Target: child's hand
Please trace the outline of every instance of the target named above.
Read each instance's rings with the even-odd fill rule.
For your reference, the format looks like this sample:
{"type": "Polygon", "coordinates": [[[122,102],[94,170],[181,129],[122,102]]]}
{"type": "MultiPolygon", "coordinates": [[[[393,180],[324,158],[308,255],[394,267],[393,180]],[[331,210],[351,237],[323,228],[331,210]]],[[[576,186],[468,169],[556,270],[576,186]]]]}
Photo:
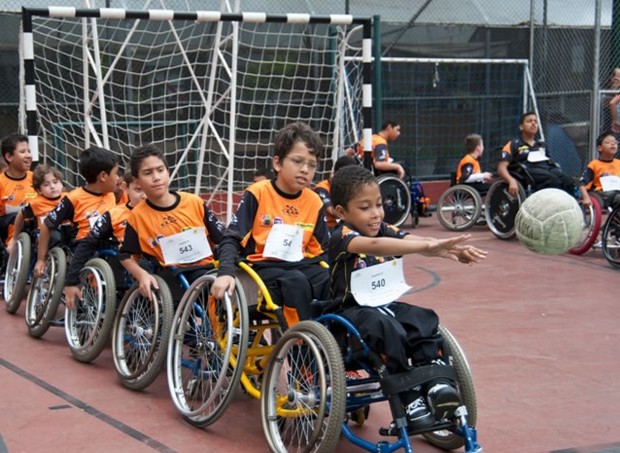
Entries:
{"type": "Polygon", "coordinates": [[[65,304],[67,309],[71,310],[75,310],[75,303],[76,299],[80,299],[82,295],[81,290],[78,286],[66,286],[63,291],[65,298],[65,304]]]}
{"type": "Polygon", "coordinates": [[[222,299],[225,293],[232,296],[235,286],[235,280],[233,276],[220,276],[216,278],[212,286],[211,293],[216,299],[222,299]]]}
{"type": "Polygon", "coordinates": [[[146,272],[143,272],[138,279],[139,283],[139,290],[140,294],[152,301],[154,301],[154,297],[152,289],[158,290],[159,288],[157,281],[152,275],[146,272]]]}
{"type": "Polygon", "coordinates": [[[486,258],[487,252],[470,245],[457,245],[471,237],[468,233],[451,238],[445,239],[434,239],[429,242],[429,252],[424,254],[430,256],[436,256],[445,258],[464,263],[474,263],[486,258]]]}
{"type": "Polygon", "coordinates": [[[464,246],[456,246],[452,252],[457,258],[459,262],[469,264],[477,263],[486,258],[488,252],[482,250],[470,245],[464,246]]]}
{"type": "Polygon", "coordinates": [[[35,277],[40,278],[44,275],[46,266],[46,264],[45,260],[43,260],[37,259],[36,264],[35,262],[34,273],[35,277]]]}
{"type": "Polygon", "coordinates": [[[7,245],[7,251],[9,255],[12,253],[13,253],[13,249],[15,248],[15,239],[13,238],[12,237],[7,245]]]}

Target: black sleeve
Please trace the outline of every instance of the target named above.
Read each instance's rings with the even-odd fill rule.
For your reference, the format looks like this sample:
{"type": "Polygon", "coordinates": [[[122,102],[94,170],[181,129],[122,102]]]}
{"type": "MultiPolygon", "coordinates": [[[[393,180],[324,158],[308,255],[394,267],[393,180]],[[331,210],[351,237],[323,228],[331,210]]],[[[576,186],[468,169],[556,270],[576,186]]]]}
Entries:
{"type": "Polygon", "coordinates": [[[118,254],[119,260],[122,261],[131,258],[132,255],[142,255],[142,253],[139,242],[139,238],[137,233],[130,224],[127,224],[125,231],[124,238],[118,254]]]}
{"type": "Polygon", "coordinates": [[[473,166],[471,163],[467,163],[461,166],[461,176],[458,182],[460,184],[464,184],[467,179],[472,175],[473,171],[473,166]]]}
{"type": "Polygon", "coordinates": [[[60,224],[67,220],[73,222],[74,214],[74,208],[72,203],[68,197],[64,196],[58,205],[53,209],[49,213],[46,217],[44,222],[50,229],[54,229],[58,228],[60,224]]]}

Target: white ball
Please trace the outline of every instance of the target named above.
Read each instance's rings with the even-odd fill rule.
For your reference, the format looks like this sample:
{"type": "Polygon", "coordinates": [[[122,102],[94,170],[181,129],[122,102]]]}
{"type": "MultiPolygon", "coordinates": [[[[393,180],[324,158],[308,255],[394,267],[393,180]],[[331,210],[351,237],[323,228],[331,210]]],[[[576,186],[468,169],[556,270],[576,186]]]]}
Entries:
{"type": "Polygon", "coordinates": [[[579,239],[584,225],[584,217],[581,209],[577,201],[567,193],[558,189],[550,188],[540,190],[529,196],[522,204],[515,218],[515,229],[517,237],[521,243],[529,249],[539,254],[554,255],[563,253],[575,246],[579,239]]]}

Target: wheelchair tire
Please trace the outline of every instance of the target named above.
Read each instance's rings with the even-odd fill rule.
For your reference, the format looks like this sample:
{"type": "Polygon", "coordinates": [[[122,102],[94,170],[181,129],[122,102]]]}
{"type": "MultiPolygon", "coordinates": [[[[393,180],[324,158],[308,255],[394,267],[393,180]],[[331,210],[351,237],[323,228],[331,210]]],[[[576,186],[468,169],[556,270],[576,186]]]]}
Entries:
{"type": "Polygon", "coordinates": [[[126,387],[132,390],[141,390],[149,386],[157,377],[165,362],[173,319],[173,300],[167,283],[158,275],[154,275],[158,285],[158,290],[152,289],[155,300],[142,296],[139,291],[139,282],[134,283],[126,293],[117,310],[113,329],[112,348],[114,364],[121,383],[126,387]]]}
{"type": "Polygon", "coordinates": [[[18,235],[13,252],[9,255],[5,273],[4,288],[4,298],[6,303],[5,308],[8,313],[13,314],[17,311],[22,301],[26,295],[26,288],[28,281],[28,276],[31,264],[32,252],[32,243],[30,234],[23,232],[18,235]]]}
{"type": "Polygon", "coordinates": [[[522,185],[517,182],[518,186],[518,197],[513,197],[508,192],[508,183],[502,180],[492,184],[487,193],[485,201],[485,216],[487,224],[491,231],[497,238],[507,240],[515,237],[515,218],[521,204],[525,199],[526,195],[522,185]]]}
{"type": "Polygon", "coordinates": [[[581,208],[584,215],[584,226],[579,240],[575,246],[569,250],[570,253],[576,255],[581,255],[588,251],[596,241],[599,235],[602,220],[601,201],[597,194],[590,194],[591,206],[586,209],[582,204],[581,199],[579,202],[581,208]]]}
{"type": "Polygon", "coordinates": [[[377,180],[383,201],[384,217],[384,221],[389,224],[399,227],[405,223],[411,211],[412,202],[410,189],[406,183],[396,176],[386,174],[378,177],[377,180]]]}
{"type": "Polygon", "coordinates": [[[59,247],[55,247],[48,251],[46,259],[46,267],[44,275],[40,278],[34,277],[28,294],[25,314],[25,318],[29,335],[35,338],[40,338],[46,333],[50,326],[51,321],[55,319],[60,304],[66,273],[66,256],[64,251],[59,247]]]}
{"type": "MultiPolygon", "coordinates": [[[[470,368],[464,353],[457,341],[444,325],[440,325],[438,330],[444,341],[444,360],[454,366],[456,370],[458,383],[457,384],[462,403],[466,406],[468,414],[467,421],[469,427],[475,427],[477,419],[477,407],[475,390],[472,376],[470,368]]],[[[457,433],[447,430],[442,430],[421,434],[428,442],[437,447],[447,451],[459,449],[465,445],[465,439],[457,433]]]]}
{"type": "Polygon", "coordinates": [[[247,305],[242,293],[236,292],[233,297],[225,296],[224,300],[216,300],[210,295],[211,287],[215,278],[215,274],[205,274],[196,280],[185,293],[175,313],[173,324],[173,333],[168,346],[167,374],[169,390],[174,404],[188,422],[194,426],[203,427],[212,424],[224,414],[238,386],[244,366],[248,343],[248,320],[247,305]]]}
{"type": "Polygon", "coordinates": [[[271,352],[263,378],[261,397],[261,414],[263,430],[271,451],[281,453],[292,451],[333,451],[338,443],[346,408],[346,386],[343,361],[339,346],[332,335],[325,326],[313,321],[302,321],[286,331],[271,352]]]}
{"type": "Polygon", "coordinates": [[[610,265],[615,268],[620,268],[620,208],[615,208],[608,216],[608,217],[603,228],[602,237],[602,249],[605,257],[610,265]]]}
{"type": "Polygon", "coordinates": [[[82,291],[82,298],[77,300],[75,310],[65,310],[65,332],[67,341],[73,357],[80,362],[87,363],[91,362],[99,356],[107,343],[113,326],[116,309],[116,286],[113,271],[107,262],[100,258],[94,258],[86,262],[80,273],[80,284],[82,291]]]}
{"type": "Polygon", "coordinates": [[[450,187],[440,196],[437,209],[439,221],[443,227],[451,231],[463,231],[468,229],[475,225],[481,215],[482,207],[482,201],[478,191],[471,187],[464,184],[459,184],[450,187]]]}

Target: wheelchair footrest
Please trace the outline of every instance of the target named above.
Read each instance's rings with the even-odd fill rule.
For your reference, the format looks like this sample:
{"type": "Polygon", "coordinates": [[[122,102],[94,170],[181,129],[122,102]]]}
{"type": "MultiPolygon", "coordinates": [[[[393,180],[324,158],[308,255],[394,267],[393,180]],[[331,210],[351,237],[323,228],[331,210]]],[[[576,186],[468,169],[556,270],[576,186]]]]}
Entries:
{"type": "MultiPolygon", "coordinates": [[[[411,436],[416,435],[427,432],[431,432],[441,430],[448,430],[454,432],[458,431],[455,424],[451,422],[436,422],[433,426],[417,429],[408,427],[407,430],[408,435],[411,436]]],[[[400,431],[399,431],[398,427],[393,424],[386,428],[379,428],[379,434],[383,436],[390,436],[395,437],[399,436],[400,431]]]]}

